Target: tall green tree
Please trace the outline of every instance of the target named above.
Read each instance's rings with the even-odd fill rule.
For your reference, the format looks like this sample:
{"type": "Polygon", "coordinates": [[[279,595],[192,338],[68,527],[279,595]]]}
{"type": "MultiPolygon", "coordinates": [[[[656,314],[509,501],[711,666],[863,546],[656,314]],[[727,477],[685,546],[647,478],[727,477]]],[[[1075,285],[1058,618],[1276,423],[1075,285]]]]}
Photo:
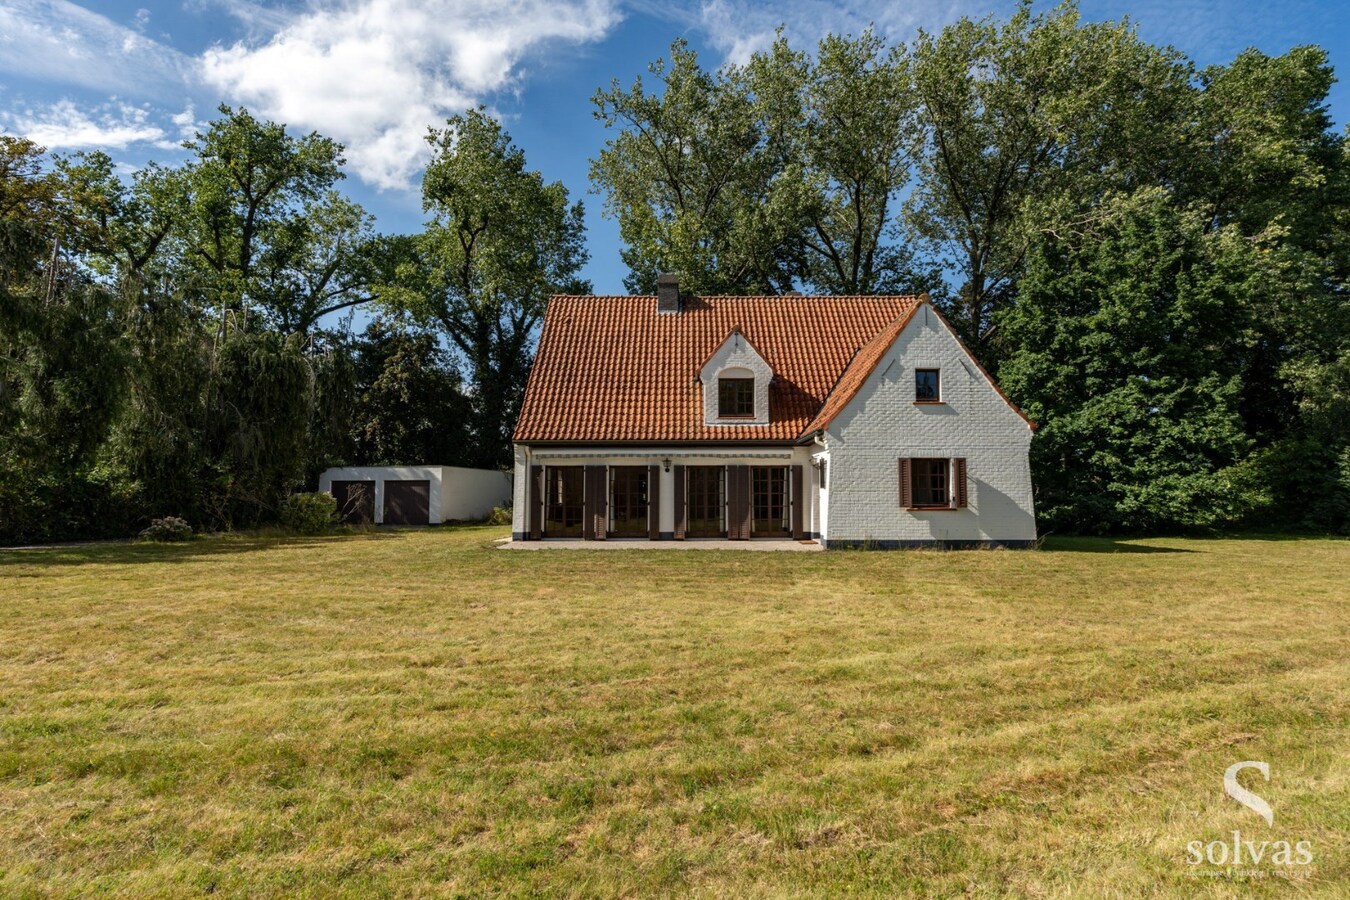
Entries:
{"type": "Polygon", "coordinates": [[[1000,318],[1013,350],[998,372],[1003,386],[1041,426],[1032,445],[1038,512],[1050,529],[1095,532],[1234,525],[1261,503],[1260,489],[1243,476],[1240,467],[1254,447],[1240,414],[1246,352],[1254,338],[1259,297],[1289,293],[1269,255],[1279,236],[1272,233],[1253,243],[1232,226],[1210,231],[1198,211],[1178,209],[1168,191],[1153,188],[1106,198],[1097,218],[1069,237],[1044,237],[1030,251],[1017,303],[1000,318]]]}
{"type": "MultiPolygon", "coordinates": [[[[1153,141],[1081,140],[1019,213],[1029,227],[1023,237],[1038,269],[1017,281],[1001,318],[1011,329],[995,342],[1008,357],[1007,384],[1015,398],[1046,415],[1034,449],[1036,481],[1052,500],[1041,507],[1048,520],[1083,528],[1142,528],[1239,522],[1243,512],[1264,526],[1345,529],[1350,502],[1345,464],[1350,425],[1331,412],[1350,341],[1342,248],[1347,204],[1344,138],[1333,131],[1325,107],[1331,76],[1321,50],[1297,47],[1280,58],[1245,51],[1230,66],[1212,67],[1192,82],[1179,83],[1120,122],[1149,121],[1153,141]],[[1128,367],[1093,375],[1063,337],[1086,320],[1071,306],[1047,311],[1047,284],[1080,276],[1086,257],[1110,254],[1131,261],[1116,272],[1122,286],[1148,284],[1183,295],[1194,268],[1149,268],[1150,256],[1183,237],[1206,259],[1223,259],[1233,302],[1205,334],[1168,329],[1166,346],[1203,366],[1188,373],[1188,384],[1227,385],[1215,395],[1252,452],[1228,456],[1225,468],[1199,464],[1184,451],[1164,457],[1131,450],[1132,470],[1115,474],[1110,491],[1089,475],[1088,460],[1125,458],[1116,442],[1124,434],[1155,440],[1154,428],[1172,419],[1199,434],[1206,414],[1175,403],[1156,416],[1128,367]],[[1138,197],[1150,187],[1163,190],[1180,218],[1133,213],[1131,229],[1117,234],[1107,224],[1120,221],[1123,198],[1138,197]],[[1228,495],[1178,504],[1168,492],[1168,466],[1179,460],[1191,467],[1190,485],[1225,485],[1228,495]],[[1075,374],[1081,388],[1023,381],[1034,359],[1075,374]],[[1117,413],[1130,409],[1121,398],[1133,398],[1139,423],[1108,428],[1103,403],[1115,403],[1117,413]],[[1060,320],[1061,340],[1047,346],[1048,333],[1025,327],[1034,318],[1060,320]],[[1065,512],[1094,502],[1107,505],[1099,519],[1065,512]],[[1128,504],[1118,492],[1139,492],[1128,504]],[[1222,340],[1240,327],[1241,340],[1222,340]]],[[[1116,346],[1107,346],[1101,359],[1115,359],[1116,346]]],[[[1150,446],[1175,450],[1167,440],[1157,439],[1150,446]]]]}
{"type": "Polygon", "coordinates": [[[793,200],[801,218],[800,231],[784,236],[790,243],[784,256],[797,262],[794,279],[812,291],[831,294],[876,294],[935,289],[940,280],[935,270],[917,271],[913,253],[895,216],[900,194],[908,184],[923,143],[909,58],[903,46],[888,46],[869,29],[857,38],[829,34],[819,42],[814,58],[791,50],[781,35],[769,51],[756,54],[744,69],[731,69],[730,78],[745,82],[753,99],[767,147],[777,160],[775,182],[801,186],[793,200]]]}
{"type": "Polygon", "coordinates": [[[915,190],[907,201],[905,222],[959,280],[947,311],[957,327],[986,359],[997,350],[994,338],[998,310],[1014,303],[1028,248],[1044,214],[1029,212],[1033,200],[1067,194],[1079,198],[1131,187],[1129,177],[1144,170],[1156,181],[1177,134],[1169,129],[1186,104],[1190,68],[1174,51],[1155,48],[1139,40],[1129,22],[1082,24],[1073,2],[1038,15],[1025,0],[1007,21],[961,19],[936,34],[920,31],[913,50],[914,81],[926,142],[915,190]]]}
{"type": "Polygon", "coordinates": [[[462,388],[462,380],[453,356],[442,346],[436,333],[411,327],[395,319],[381,317],[371,322],[354,345],[358,395],[350,422],[353,432],[355,464],[365,465],[409,464],[414,462],[465,465],[474,457],[469,430],[471,405],[462,388]]]}
{"type": "Polygon", "coordinates": [[[63,174],[44,167],[44,149],[25,139],[0,136],[0,541],[62,537],[74,518],[104,516],[109,529],[122,525],[106,506],[112,492],[96,470],[99,451],[121,407],[127,354],[118,339],[127,309],[122,297],[86,264],[86,254],[101,249],[101,236],[72,198],[78,191],[63,174]]]}
{"type": "Polygon", "coordinates": [[[178,195],[166,194],[162,202],[176,205],[173,255],[177,280],[222,316],[258,314],[267,326],[287,334],[306,334],[324,316],[369,301],[370,261],[367,255],[373,236],[370,216],[336,190],[344,160],[341,145],[316,133],[294,137],[279,123],[258,120],[246,110],[220,106],[220,117],[185,145],[193,159],[177,173],[178,195]]]}
{"type": "Polygon", "coordinates": [[[652,291],[660,271],[677,271],[688,289],[701,293],[776,293],[800,287],[824,293],[861,294],[934,289],[938,280],[933,268],[918,268],[893,215],[919,153],[922,137],[907,56],[868,31],[858,37],[826,36],[813,56],[793,49],[781,34],[769,50],[755,54],[747,64],[706,71],[683,40],[672,44],[670,63],[660,59],[649,68],[658,92],[650,94],[641,78],[626,90],[616,84],[594,96],[599,121],[618,131],[592,163],[591,180],[606,196],[606,213],[618,219],[630,290],[652,291]]]}
{"type": "Polygon", "coordinates": [[[84,262],[88,252],[103,249],[102,233],[83,214],[82,206],[72,198],[79,190],[62,171],[48,172],[43,170],[44,149],[30,141],[0,136],[0,238],[5,248],[0,260],[0,419],[6,426],[0,434],[11,468],[21,459],[72,469],[86,464],[104,436],[119,399],[122,352],[115,339],[124,310],[117,293],[99,280],[84,262]]]}
{"type": "Polygon", "coordinates": [[[403,257],[393,286],[386,291],[391,305],[412,314],[417,321],[438,329],[463,357],[469,378],[473,466],[500,466],[510,462],[510,438],[532,360],[532,343],[550,293],[587,293],[591,287],[577,276],[586,259],[582,204],[570,202],[566,188],[526,168],[525,156],[499,124],[480,107],[448,120],[446,128],[429,133],[433,154],[423,179],[423,206],[431,216],[424,232],[402,243],[403,257]]]}
{"type": "MultiPolygon", "coordinates": [[[[670,63],[659,59],[648,68],[661,93],[651,94],[640,77],[627,90],[616,84],[595,94],[596,118],[608,128],[620,129],[592,163],[591,180],[606,196],[606,212],[617,219],[624,244],[621,254],[630,271],[624,284],[634,292],[654,292],[657,274],[678,271],[688,290],[707,294],[787,291],[803,263],[791,239],[801,232],[802,178],[782,176],[782,163],[765,137],[761,113],[747,79],[729,69],[712,74],[701,67],[695,54],[682,39],[672,44],[670,63]]],[[[800,92],[792,82],[803,77],[799,59],[780,46],[772,73],[763,64],[757,80],[789,81],[788,89],[774,98],[788,104],[800,103],[800,92]]],[[[777,137],[786,142],[785,132],[800,116],[787,114],[777,137]]]]}

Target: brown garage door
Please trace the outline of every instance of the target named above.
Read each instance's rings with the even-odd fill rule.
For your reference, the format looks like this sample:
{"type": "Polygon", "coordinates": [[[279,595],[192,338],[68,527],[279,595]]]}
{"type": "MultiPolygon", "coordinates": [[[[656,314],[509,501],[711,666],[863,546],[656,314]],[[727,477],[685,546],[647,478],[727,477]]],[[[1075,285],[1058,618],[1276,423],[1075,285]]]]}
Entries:
{"type": "Polygon", "coordinates": [[[342,522],[349,524],[368,524],[374,522],[374,513],[375,481],[333,481],[331,487],[331,492],[336,501],[338,514],[342,522]]]}
{"type": "Polygon", "coordinates": [[[383,523],[389,525],[429,525],[429,481],[391,481],[384,483],[384,500],[383,523]]]}

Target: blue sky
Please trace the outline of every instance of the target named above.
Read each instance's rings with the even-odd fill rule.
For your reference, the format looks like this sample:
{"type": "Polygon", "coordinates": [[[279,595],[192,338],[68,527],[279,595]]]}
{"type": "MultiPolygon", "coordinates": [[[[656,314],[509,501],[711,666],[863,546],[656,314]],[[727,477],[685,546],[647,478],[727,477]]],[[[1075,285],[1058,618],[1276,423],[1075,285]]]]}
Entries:
{"type": "MultiPolygon", "coordinates": [[[[348,145],[347,191],[376,215],[381,231],[415,231],[422,219],[417,189],[425,129],[470,104],[485,102],[505,123],[533,167],[562,182],[587,204],[588,242],[592,257],[586,273],[598,292],[623,292],[617,226],[601,216],[601,198],[589,192],[588,163],[607,139],[589,100],[596,89],[616,79],[627,85],[677,37],[685,37],[709,65],[744,57],[766,43],[780,22],[800,46],[829,31],[858,32],[870,23],[894,40],[908,40],[918,28],[936,29],[962,15],[1008,14],[1014,3],[971,0],[917,0],[890,3],[730,0],[343,0],[257,4],[248,0],[0,0],[0,132],[28,134],[57,152],[102,148],[129,171],[151,160],[179,160],[178,143],[224,102],[248,108],[300,130],[318,130],[348,145]]],[[[1083,0],[1080,11],[1091,21],[1131,16],[1147,40],[1175,45],[1202,65],[1225,62],[1249,45],[1275,55],[1299,44],[1320,43],[1339,71],[1350,71],[1350,30],[1341,4],[1291,0],[1255,2],[1251,0],[1083,0]]],[[[1344,126],[1350,95],[1339,83],[1331,97],[1332,116],[1344,126]]]]}

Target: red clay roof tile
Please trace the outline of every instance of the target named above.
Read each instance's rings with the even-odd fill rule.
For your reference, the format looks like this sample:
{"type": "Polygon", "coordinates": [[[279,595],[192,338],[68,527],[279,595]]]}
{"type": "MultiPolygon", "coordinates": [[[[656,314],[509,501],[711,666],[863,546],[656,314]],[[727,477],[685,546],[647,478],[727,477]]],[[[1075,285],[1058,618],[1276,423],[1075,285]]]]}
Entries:
{"type": "Polygon", "coordinates": [[[549,301],[537,354],[514,435],[517,442],[587,442],[792,441],[803,435],[810,424],[837,401],[845,405],[921,301],[915,297],[735,297],[731,296],[687,297],[679,314],[658,315],[654,296],[559,296],[549,301]],[[699,371],[702,365],[737,326],[772,368],[769,425],[709,426],[704,423],[699,371]]]}
{"type": "Polygon", "coordinates": [[[804,429],[804,433],[811,433],[824,428],[848,405],[913,316],[918,305],[914,305],[887,325],[859,350],[840,377],[816,416],[804,429]]]}

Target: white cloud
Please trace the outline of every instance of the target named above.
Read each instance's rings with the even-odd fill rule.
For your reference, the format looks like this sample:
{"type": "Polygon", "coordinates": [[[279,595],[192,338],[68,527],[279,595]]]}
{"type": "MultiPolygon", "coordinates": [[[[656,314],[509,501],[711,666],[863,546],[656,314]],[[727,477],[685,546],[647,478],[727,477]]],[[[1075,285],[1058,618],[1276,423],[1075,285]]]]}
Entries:
{"type": "Polygon", "coordinates": [[[123,149],[132,143],[147,142],[165,143],[166,131],[152,122],[146,109],[123,103],[108,103],[91,112],[82,110],[69,100],[62,100],[39,112],[8,113],[0,117],[0,127],[5,131],[27,137],[46,148],[54,150],[123,149]]]}
{"type": "Polygon", "coordinates": [[[963,15],[980,16],[987,14],[989,5],[971,0],[914,0],[908,3],[870,3],[859,0],[788,0],[777,5],[749,0],[703,0],[699,8],[698,26],[713,46],[723,53],[725,61],[738,64],[746,63],[752,54],[770,47],[780,24],[795,48],[812,50],[821,38],[830,33],[858,34],[871,25],[877,33],[894,40],[910,40],[920,26],[934,32],[963,15]]]}
{"type": "Polygon", "coordinates": [[[244,26],[252,37],[261,37],[265,38],[287,26],[293,18],[294,12],[286,8],[287,4],[283,2],[258,3],[251,0],[183,0],[184,10],[200,12],[218,8],[244,26]]]}
{"type": "Polygon", "coordinates": [[[315,129],[347,144],[349,163],[362,179],[384,189],[404,187],[426,158],[425,129],[491,93],[511,86],[524,55],[554,42],[582,43],[601,39],[621,17],[613,0],[446,0],[435,4],[410,0],[350,0],[328,9],[312,8],[295,15],[288,24],[260,46],[239,43],[206,51],[200,63],[204,81],[269,117],[298,127],[315,129]]]}
{"type": "Polygon", "coordinates": [[[192,70],[191,61],[183,54],[103,16],[65,0],[6,0],[0,7],[0,71],[33,79],[143,97],[181,97],[192,70]]]}

